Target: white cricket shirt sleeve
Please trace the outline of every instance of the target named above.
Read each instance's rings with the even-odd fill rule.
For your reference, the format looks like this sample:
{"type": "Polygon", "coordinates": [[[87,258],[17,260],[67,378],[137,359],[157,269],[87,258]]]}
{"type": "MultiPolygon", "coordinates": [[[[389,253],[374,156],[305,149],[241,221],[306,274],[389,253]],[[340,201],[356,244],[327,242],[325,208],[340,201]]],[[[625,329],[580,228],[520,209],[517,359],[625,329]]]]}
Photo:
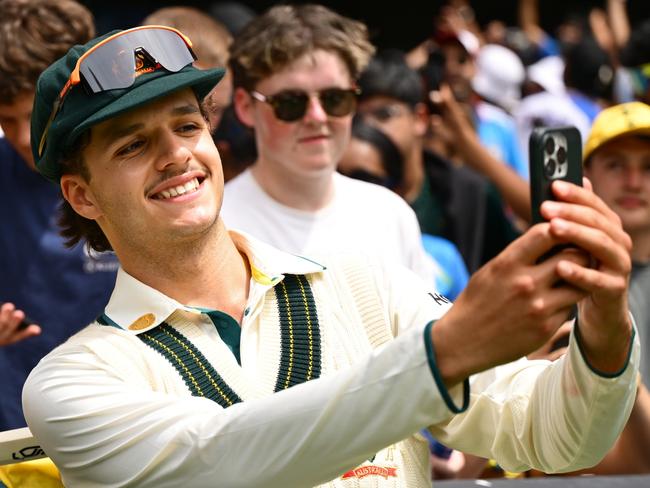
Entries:
{"type": "Polygon", "coordinates": [[[23,396],[24,412],[31,430],[62,473],[64,482],[70,486],[196,487],[200,486],[263,487],[313,486],[327,481],[356,466],[385,446],[407,437],[425,425],[441,422],[451,416],[433,381],[424,345],[422,328],[414,328],[352,367],[329,376],[313,380],[261,399],[237,404],[225,409],[205,398],[176,396],[153,391],[147,381],[152,365],[141,357],[132,341],[139,341],[115,332],[108,342],[113,349],[110,364],[91,352],[85,345],[97,340],[106,341],[106,327],[91,326],[72,343],[56,350],[44,359],[27,380],[23,396]]]}
{"type": "Polygon", "coordinates": [[[624,369],[618,374],[609,376],[601,375],[590,368],[581,352],[576,334],[572,333],[568,353],[555,362],[520,360],[477,375],[471,381],[470,408],[446,422],[430,429],[441,442],[460,450],[494,459],[506,470],[518,472],[534,468],[547,473],[569,472],[595,465],[604,457],[624,428],[634,403],[640,346],[636,333],[630,346],[630,358],[624,369]]]}
{"type": "MultiPolygon", "coordinates": [[[[640,357],[640,345],[635,325],[626,366],[618,374],[602,375],[590,368],[580,349],[579,335],[574,327],[567,354],[555,362],[519,360],[484,372],[471,378],[469,405],[463,412],[462,390],[455,386],[453,395],[447,395],[442,379],[435,377],[440,391],[450,410],[460,413],[437,425],[432,425],[430,430],[436,438],[449,447],[495,460],[506,470],[516,472],[534,468],[547,473],[573,471],[597,464],[609,450],[623,429],[633,406],[636,392],[636,378],[640,357]]],[[[427,294],[417,290],[417,280],[407,278],[407,270],[402,270],[405,275],[387,294],[394,314],[394,322],[399,324],[402,330],[422,322],[428,312],[426,299],[416,307],[412,306],[414,300],[427,294]]],[[[437,305],[445,305],[445,298],[433,292],[427,295],[437,305]]],[[[436,376],[437,370],[432,360],[432,374],[436,376]]],[[[477,316],[476,327],[481,327],[481,318],[477,316]]]]}

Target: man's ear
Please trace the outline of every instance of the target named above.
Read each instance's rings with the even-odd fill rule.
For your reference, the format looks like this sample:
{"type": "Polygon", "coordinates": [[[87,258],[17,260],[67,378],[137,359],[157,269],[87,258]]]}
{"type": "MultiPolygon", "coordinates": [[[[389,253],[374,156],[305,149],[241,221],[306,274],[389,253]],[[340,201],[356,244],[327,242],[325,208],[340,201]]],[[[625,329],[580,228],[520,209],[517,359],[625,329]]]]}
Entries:
{"type": "Polygon", "coordinates": [[[79,215],[91,220],[95,220],[100,217],[102,213],[96,203],[96,201],[87,183],[81,175],[62,175],[60,182],[61,189],[64,198],[79,215]]]}
{"type": "Polygon", "coordinates": [[[241,87],[237,87],[234,92],[233,101],[235,112],[241,122],[248,127],[253,128],[254,126],[253,105],[254,101],[248,92],[241,87]]]}

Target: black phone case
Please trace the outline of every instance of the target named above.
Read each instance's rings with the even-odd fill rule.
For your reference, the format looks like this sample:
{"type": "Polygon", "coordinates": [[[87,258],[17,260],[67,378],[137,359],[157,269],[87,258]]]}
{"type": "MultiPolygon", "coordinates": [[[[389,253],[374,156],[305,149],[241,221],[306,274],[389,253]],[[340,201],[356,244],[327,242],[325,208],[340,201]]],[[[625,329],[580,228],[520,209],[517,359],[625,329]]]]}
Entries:
{"type": "Polygon", "coordinates": [[[557,128],[539,127],[532,131],[529,141],[529,157],[532,223],[536,224],[544,220],[540,213],[540,206],[544,200],[555,200],[551,190],[551,183],[556,179],[561,179],[582,186],[582,146],[580,132],[574,127],[561,127],[557,128]],[[562,150],[565,154],[563,159],[562,150]]]}

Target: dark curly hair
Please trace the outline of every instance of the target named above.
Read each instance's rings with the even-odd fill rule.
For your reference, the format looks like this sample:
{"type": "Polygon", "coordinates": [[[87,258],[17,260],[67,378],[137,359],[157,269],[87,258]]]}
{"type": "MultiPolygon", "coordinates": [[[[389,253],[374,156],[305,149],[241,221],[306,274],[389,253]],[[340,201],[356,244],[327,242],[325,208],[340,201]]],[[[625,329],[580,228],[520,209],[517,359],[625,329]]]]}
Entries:
{"type": "Polygon", "coordinates": [[[93,16],[87,8],[73,0],[0,0],[0,104],[11,104],[19,93],[34,91],[39,75],[52,63],[62,56],[75,44],[83,44],[95,36],[95,30],[93,16]]]}
{"type": "Polygon", "coordinates": [[[359,99],[362,101],[374,97],[382,96],[392,98],[406,104],[413,109],[420,103],[424,102],[426,98],[423,79],[419,74],[407,64],[404,52],[393,49],[388,49],[379,52],[371,59],[368,65],[359,78],[358,83],[361,93],[359,99]]]}
{"type": "Polygon", "coordinates": [[[369,42],[367,28],[363,23],[343,16],[321,5],[305,4],[301,5],[276,5],[247,24],[237,36],[230,48],[230,58],[229,65],[232,71],[234,86],[250,90],[254,89],[258,82],[279,71],[304,55],[318,49],[338,54],[347,66],[352,79],[356,79],[368,62],[374,51],[374,46],[369,42]]]}
{"type": "MultiPolygon", "coordinates": [[[[104,233],[96,221],[83,217],[74,210],[67,200],[62,199],[58,222],[60,229],[60,233],[64,239],[66,247],[72,247],[81,242],[86,241],[91,248],[99,252],[111,251],[112,247],[104,233]]],[[[90,144],[91,132],[86,130],[63,155],[61,160],[62,174],[80,175],[86,182],[90,182],[90,174],[83,158],[83,151],[90,144]]]]}

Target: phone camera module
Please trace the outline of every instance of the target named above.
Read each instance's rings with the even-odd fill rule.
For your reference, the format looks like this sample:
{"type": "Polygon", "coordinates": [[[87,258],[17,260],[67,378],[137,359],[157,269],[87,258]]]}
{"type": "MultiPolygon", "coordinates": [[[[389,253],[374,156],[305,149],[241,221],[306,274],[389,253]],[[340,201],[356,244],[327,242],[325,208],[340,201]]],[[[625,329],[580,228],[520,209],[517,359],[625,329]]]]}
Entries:
{"type": "Polygon", "coordinates": [[[554,159],[550,158],[545,162],[544,168],[545,174],[547,178],[551,179],[554,177],[556,170],[556,162],[554,159]]]}
{"type": "Polygon", "coordinates": [[[551,137],[547,137],[545,143],[545,150],[547,154],[552,155],[555,151],[555,142],[553,138],[551,137]]]}
{"type": "Polygon", "coordinates": [[[559,134],[552,134],[544,140],[544,157],[543,172],[546,179],[551,180],[557,179],[565,177],[568,171],[568,164],[567,143],[566,138],[559,134]]]}

